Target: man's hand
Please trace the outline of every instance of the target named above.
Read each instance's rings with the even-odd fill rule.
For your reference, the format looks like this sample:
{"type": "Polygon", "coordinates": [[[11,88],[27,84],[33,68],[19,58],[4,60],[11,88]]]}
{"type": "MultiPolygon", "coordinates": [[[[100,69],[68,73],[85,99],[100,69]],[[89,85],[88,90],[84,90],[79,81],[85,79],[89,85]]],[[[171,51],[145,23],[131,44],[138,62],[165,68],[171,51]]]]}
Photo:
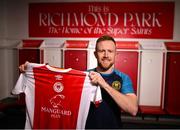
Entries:
{"type": "Polygon", "coordinates": [[[104,83],[105,85],[106,83],[104,79],[103,79],[101,75],[97,72],[91,71],[89,74],[89,76],[91,80],[92,83],[96,85],[100,85],[102,88],[104,83]]]}
{"type": "Polygon", "coordinates": [[[27,64],[30,62],[26,61],[25,63],[19,66],[19,68],[20,72],[24,73],[27,68],[27,64]]]}
{"type": "Polygon", "coordinates": [[[135,116],[138,110],[137,99],[136,95],[133,93],[126,94],[122,94],[122,93],[118,91],[113,88],[107,83],[106,82],[99,73],[92,71],[89,74],[89,76],[91,80],[92,83],[98,85],[106,91],[114,100],[117,104],[122,110],[131,114],[131,115],[135,116]]]}

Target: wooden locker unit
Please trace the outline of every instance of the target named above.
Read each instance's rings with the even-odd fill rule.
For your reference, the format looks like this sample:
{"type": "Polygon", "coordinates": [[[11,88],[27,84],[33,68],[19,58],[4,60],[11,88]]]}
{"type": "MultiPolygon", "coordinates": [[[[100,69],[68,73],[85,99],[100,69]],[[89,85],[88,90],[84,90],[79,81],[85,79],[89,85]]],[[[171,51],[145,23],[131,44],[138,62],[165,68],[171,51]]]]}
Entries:
{"type": "Polygon", "coordinates": [[[176,115],[180,115],[180,84],[179,80],[180,76],[180,42],[168,42],[166,43],[165,44],[167,49],[167,53],[166,72],[166,82],[165,99],[165,109],[169,114],[176,115]]]}
{"type": "Polygon", "coordinates": [[[49,65],[58,67],[62,68],[62,47],[63,43],[57,42],[58,43],[54,42],[44,42],[40,47],[41,50],[43,50],[43,61],[44,63],[48,63],[49,65]]]}
{"type": "Polygon", "coordinates": [[[140,44],[139,46],[138,42],[133,42],[123,41],[119,42],[120,41],[116,42],[117,51],[115,64],[115,68],[125,73],[130,76],[130,77],[132,81],[135,92],[137,92],[138,76],[138,72],[139,56],[139,50],[140,44]]]}
{"type": "Polygon", "coordinates": [[[23,64],[26,61],[37,63],[39,63],[43,62],[43,53],[39,48],[43,41],[44,40],[22,40],[22,41],[18,47],[19,53],[19,65],[23,64]]]}
{"type": "Polygon", "coordinates": [[[97,66],[97,60],[94,54],[95,50],[95,45],[96,47],[95,41],[90,41],[88,47],[88,56],[87,60],[88,58],[88,63],[87,67],[89,67],[86,69],[90,69],[98,67],[97,66]]]}
{"type": "MultiPolygon", "coordinates": [[[[35,63],[42,63],[43,61],[43,50],[40,50],[39,48],[43,42],[43,40],[21,40],[23,41],[19,44],[17,48],[19,53],[19,65],[23,64],[27,61],[35,63]]],[[[25,96],[23,93],[19,95],[19,97],[18,104],[23,105],[25,105],[25,96]]]]}
{"type": "Polygon", "coordinates": [[[164,95],[164,74],[165,54],[165,49],[164,44],[160,44],[152,43],[153,44],[149,43],[148,44],[142,45],[141,58],[140,76],[139,97],[139,101],[140,111],[145,114],[156,114],[160,115],[161,114],[165,114],[163,107],[164,95]]]}
{"type": "Polygon", "coordinates": [[[89,42],[89,41],[67,40],[64,44],[64,68],[71,68],[83,71],[86,71],[87,69],[87,49],[89,42]]]}

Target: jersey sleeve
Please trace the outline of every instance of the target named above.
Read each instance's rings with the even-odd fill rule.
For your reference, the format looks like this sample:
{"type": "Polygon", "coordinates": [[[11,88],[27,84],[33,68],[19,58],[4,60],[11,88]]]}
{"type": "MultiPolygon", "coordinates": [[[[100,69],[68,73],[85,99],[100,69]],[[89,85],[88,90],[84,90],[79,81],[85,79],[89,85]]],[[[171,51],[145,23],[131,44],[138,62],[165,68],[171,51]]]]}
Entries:
{"type": "Polygon", "coordinates": [[[115,70],[118,75],[122,78],[122,82],[121,91],[120,89],[121,93],[126,94],[130,93],[134,93],[133,85],[131,80],[129,76],[126,74],[119,71],[115,70]]]}
{"type": "Polygon", "coordinates": [[[34,78],[33,73],[33,67],[39,67],[45,64],[30,63],[27,63],[27,67],[24,73],[21,73],[17,81],[15,86],[12,91],[12,94],[16,95],[22,93],[24,93],[27,85],[27,83],[28,85],[30,80],[34,78]]]}
{"type": "Polygon", "coordinates": [[[134,93],[134,91],[131,79],[130,78],[128,75],[123,75],[122,78],[123,82],[121,92],[125,94],[130,93],[134,93]]]}
{"type": "Polygon", "coordinates": [[[101,103],[102,102],[102,98],[100,86],[97,86],[92,84],[90,79],[88,75],[89,75],[89,72],[85,72],[86,74],[86,81],[89,85],[91,89],[92,96],[91,97],[91,102],[92,102],[96,105],[97,103],[97,105],[101,103]]]}
{"type": "Polygon", "coordinates": [[[80,129],[85,128],[86,121],[88,114],[90,106],[91,101],[92,102],[95,103],[96,107],[97,106],[101,103],[102,99],[100,87],[98,85],[98,87],[94,85],[93,86],[88,75],[88,72],[85,72],[86,74],[84,83],[81,97],[81,101],[79,109],[79,114],[77,124],[77,129],[80,129]]]}
{"type": "Polygon", "coordinates": [[[100,106],[98,105],[102,102],[102,98],[100,86],[97,86],[94,96],[94,98],[93,102],[95,105],[96,106],[100,106]]]}
{"type": "Polygon", "coordinates": [[[24,92],[25,89],[26,79],[25,73],[21,73],[17,81],[15,86],[12,91],[12,94],[16,95],[24,92]]]}

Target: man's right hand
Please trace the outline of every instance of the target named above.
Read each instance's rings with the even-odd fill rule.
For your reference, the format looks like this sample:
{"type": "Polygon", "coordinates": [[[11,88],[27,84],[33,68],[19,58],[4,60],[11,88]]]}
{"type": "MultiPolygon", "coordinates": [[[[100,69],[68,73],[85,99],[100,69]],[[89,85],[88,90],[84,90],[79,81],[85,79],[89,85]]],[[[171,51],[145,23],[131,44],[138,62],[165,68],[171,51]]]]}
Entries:
{"type": "Polygon", "coordinates": [[[100,74],[100,73],[92,71],[90,71],[89,76],[91,80],[92,83],[96,85],[101,85],[99,86],[103,88],[105,84],[107,84],[105,80],[104,80],[100,74]]]}
{"type": "Polygon", "coordinates": [[[20,65],[19,68],[20,72],[24,73],[27,68],[27,64],[30,62],[26,61],[25,63],[20,65]]]}

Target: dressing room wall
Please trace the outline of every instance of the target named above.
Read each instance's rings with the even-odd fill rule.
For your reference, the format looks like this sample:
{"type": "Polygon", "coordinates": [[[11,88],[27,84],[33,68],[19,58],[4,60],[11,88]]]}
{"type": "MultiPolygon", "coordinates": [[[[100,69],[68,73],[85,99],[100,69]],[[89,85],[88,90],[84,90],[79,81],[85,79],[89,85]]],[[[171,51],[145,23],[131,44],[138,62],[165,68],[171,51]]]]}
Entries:
{"type": "MultiPolygon", "coordinates": [[[[59,0],[1,0],[0,3],[0,99],[2,99],[6,97],[11,96],[11,90],[14,86],[18,77],[19,73],[18,68],[18,56],[16,47],[20,42],[23,39],[29,39],[28,28],[28,4],[30,3],[47,2],[92,2],[92,0],[78,0],[80,1],[74,0],[63,0],[65,1],[59,0]]],[[[172,42],[180,41],[180,1],[178,0],[160,0],[164,2],[167,1],[174,1],[175,3],[174,25],[174,30],[173,39],[138,39],[134,38],[128,39],[116,38],[116,40],[138,41],[138,42],[143,44],[147,44],[151,42],[155,42],[158,44],[160,44],[165,41],[174,41],[172,42]]],[[[63,44],[63,41],[71,39],[90,40],[90,42],[95,42],[96,38],[47,38],[41,37],[39,38],[31,38],[32,39],[42,39],[48,42],[57,42],[61,41],[63,44]]],[[[115,0],[115,2],[125,2],[125,0],[115,0]]],[[[129,2],[135,1],[139,2],[144,0],[130,0],[129,2]]],[[[153,1],[155,2],[157,0],[150,0],[148,1],[153,1]]],[[[100,1],[103,2],[105,1],[100,1]]]]}

